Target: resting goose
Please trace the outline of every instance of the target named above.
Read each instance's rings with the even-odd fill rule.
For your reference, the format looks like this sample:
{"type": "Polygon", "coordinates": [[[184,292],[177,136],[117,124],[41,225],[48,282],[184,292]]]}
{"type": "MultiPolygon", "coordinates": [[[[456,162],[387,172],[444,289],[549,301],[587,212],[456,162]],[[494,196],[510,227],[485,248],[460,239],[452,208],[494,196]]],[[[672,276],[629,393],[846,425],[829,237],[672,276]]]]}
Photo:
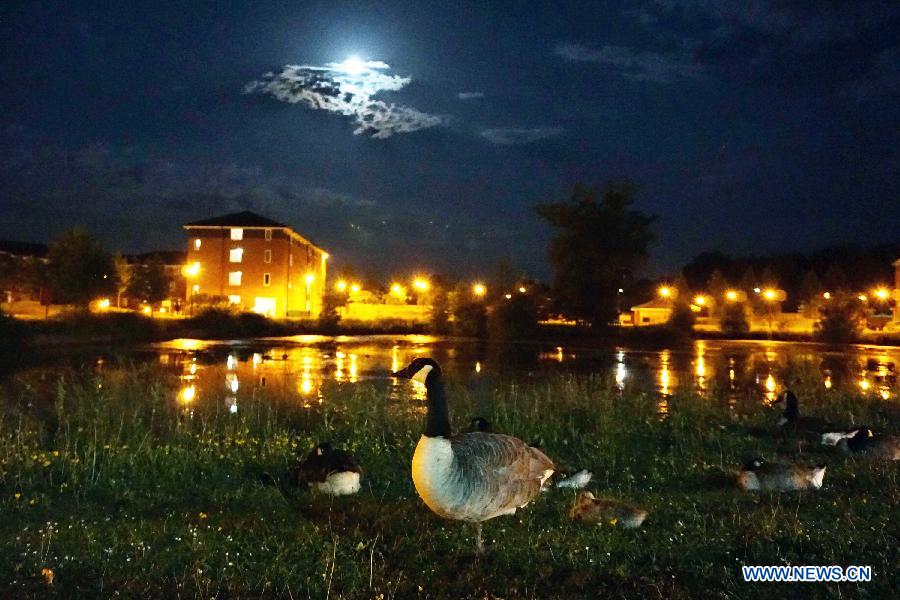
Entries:
{"type": "Polygon", "coordinates": [[[326,442],[318,444],[295,468],[292,477],[297,483],[305,483],[315,491],[331,495],[348,495],[357,493],[360,488],[360,479],[362,471],[351,455],[344,451],[334,449],[330,443],[326,442]]]}
{"type": "Polygon", "coordinates": [[[861,427],[854,435],[842,439],[837,443],[837,447],[847,454],[865,454],[877,458],[888,460],[900,460],[900,436],[882,434],[876,435],[867,427],[861,427]]]}
{"type": "Polygon", "coordinates": [[[794,491],[812,488],[817,489],[821,488],[826,468],[824,464],[812,468],[794,464],[770,463],[758,458],[745,465],[738,476],[738,486],[745,491],[794,491]]]}
{"type": "Polygon", "coordinates": [[[481,523],[498,516],[514,514],[517,509],[525,506],[538,495],[555,470],[555,465],[544,453],[511,436],[485,432],[475,432],[452,435],[441,369],[437,362],[429,358],[416,358],[405,368],[393,375],[425,384],[427,400],[426,426],[415,450],[412,462],[412,477],[416,490],[428,508],[443,518],[476,523],[476,553],[481,554],[484,550],[481,534],[481,523]]]}

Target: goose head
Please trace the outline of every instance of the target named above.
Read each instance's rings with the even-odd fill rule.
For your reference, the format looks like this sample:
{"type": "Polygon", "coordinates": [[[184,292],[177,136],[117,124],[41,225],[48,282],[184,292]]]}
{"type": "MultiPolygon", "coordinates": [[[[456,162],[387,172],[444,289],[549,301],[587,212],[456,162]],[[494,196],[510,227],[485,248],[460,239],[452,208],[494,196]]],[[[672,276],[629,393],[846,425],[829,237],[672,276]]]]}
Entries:
{"type": "Polygon", "coordinates": [[[395,377],[407,379],[425,384],[430,380],[435,380],[441,377],[441,369],[437,361],[430,358],[416,358],[406,367],[391,374],[395,377]]]}
{"type": "Polygon", "coordinates": [[[788,389],[783,392],[775,401],[776,404],[782,402],[786,405],[779,424],[784,424],[796,420],[799,415],[798,398],[792,391],[788,389]]]}
{"type": "Polygon", "coordinates": [[[492,426],[490,422],[483,417],[474,417],[470,422],[470,426],[469,429],[474,432],[479,432],[490,433],[492,430],[492,426]]]}

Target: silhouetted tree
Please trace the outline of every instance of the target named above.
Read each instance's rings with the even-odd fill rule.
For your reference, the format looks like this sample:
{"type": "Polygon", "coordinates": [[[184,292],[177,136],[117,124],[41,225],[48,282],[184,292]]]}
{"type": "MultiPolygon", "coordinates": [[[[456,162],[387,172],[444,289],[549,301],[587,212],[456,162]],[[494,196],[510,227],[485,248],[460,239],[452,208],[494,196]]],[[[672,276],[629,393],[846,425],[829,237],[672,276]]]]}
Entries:
{"type": "Polygon", "coordinates": [[[47,272],[54,301],[58,303],[72,304],[84,307],[98,297],[117,293],[118,277],[112,256],[103,250],[99,242],[84,230],[74,229],[54,240],[49,246],[47,272]]]}
{"type": "Polygon", "coordinates": [[[555,269],[554,285],[555,299],[560,309],[570,316],[589,322],[594,326],[605,326],[616,317],[616,291],[625,285],[640,262],[647,257],[649,245],[655,239],[650,227],[656,218],[631,208],[637,188],[632,182],[608,182],[602,190],[576,185],[569,200],[538,205],[535,210],[557,230],[549,248],[550,259],[555,269]]]}
{"type": "Polygon", "coordinates": [[[329,333],[333,333],[337,331],[340,320],[340,315],[338,311],[338,307],[343,306],[346,301],[345,296],[332,292],[324,293],[322,309],[318,320],[320,329],[324,332],[329,333]]]}
{"type": "Polygon", "coordinates": [[[857,299],[847,296],[834,298],[820,308],[820,320],[815,324],[816,336],[823,341],[837,343],[847,343],[857,341],[864,330],[866,319],[866,314],[863,306],[857,299]]]}
{"type": "Polygon", "coordinates": [[[526,294],[512,294],[510,299],[502,299],[493,308],[488,318],[488,332],[491,339],[497,341],[520,340],[527,340],[532,339],[537,335],[538,323],[537,309],[532,297],[526,294]]]}
{"type": "Polygon", "coordinates": [[[741,302],[728,302],[723,305],[720,325],[723,333],[729,336],[737,336],[745,334],[750,330],[747,318],[745,304],[741,302]]]}
{"type": "Polygon", "coordinates": [[[709,295],[710,309],[710,314],[716,316],[721,316],[725,301],[725,295],[730,286],[728,282],[719,270],[715,269],[710,276],[706,284],[706,291],[709,295]]]}
{"type": "Polygon", "coordinates": [[[170,284],[169,278],[165,271],[164,262],[158,257],[154,256],[147,263],[135,265],[127,284],[126,292],[129,297],[152,305],[167,298],[170,284]]]}

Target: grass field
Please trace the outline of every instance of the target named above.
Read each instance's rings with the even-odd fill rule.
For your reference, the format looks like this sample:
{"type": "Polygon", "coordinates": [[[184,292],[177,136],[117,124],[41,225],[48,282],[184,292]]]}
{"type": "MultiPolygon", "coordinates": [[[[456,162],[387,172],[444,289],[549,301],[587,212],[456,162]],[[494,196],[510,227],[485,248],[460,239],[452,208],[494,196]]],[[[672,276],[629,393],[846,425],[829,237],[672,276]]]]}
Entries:
{"type": "MultiPolygon", "coordinates": [[[[188,408],[175,402],[175,384],[150,367],[111,370],[100,376],[70,376],[45,392],[22,390],[0,402],[0,583],[3,597],[56,596],[105,596],[350,598],[471,597],[483,598],[624,597],[666,598],[791,596],[888,598],[900,595],[899,465],[848,458],[771,433],[777,412],[762,406],[759,396],[746,393],[730,404],[715,389],[707,400],[688,393],[667,399],[668,414],[661,417],[657,397],[626,389],[622,394],[605,378],[560,376],[532,382],[499,382],[492,391],[475,394],[450,386],[451,410],[458,425],[476,413],[489,417],[497,430],[540,442],[542,449],[563,465],[595,471],[590,490],[634,502],[651,512],[642,530],[576,525],[565,517],[575,493],[561,490],[546,494],[515,516],[486,523],[487,556],[474,560],[472,526],[439,520],[418,500],[409,475],[412,452],[420,432],[424,403],[410,395],[389,401],[386,382],[334,385],[323,390],[323,403],[310,409],[258,389],[239,395],[239,411],[232,415],[221,400],[188,408]],[[328,498],[274,485],[296,458],[321,439],[353,451],[365,470],[362,491],[354,497],[328,498]],[[752,456],[795,457],[809,463],[828,462],[824,488],[818,492],[750,495],[734,487],[734,470],[752,456]],[[741,579],[741,564],[872,565],[874,581],[863,584],[747,584],[741,579]]],[[[899,428],[895,402],[828,392],[800,370],[798,388],[808,411],[843,422],[852,417],[879,430],[899,428]]]]}

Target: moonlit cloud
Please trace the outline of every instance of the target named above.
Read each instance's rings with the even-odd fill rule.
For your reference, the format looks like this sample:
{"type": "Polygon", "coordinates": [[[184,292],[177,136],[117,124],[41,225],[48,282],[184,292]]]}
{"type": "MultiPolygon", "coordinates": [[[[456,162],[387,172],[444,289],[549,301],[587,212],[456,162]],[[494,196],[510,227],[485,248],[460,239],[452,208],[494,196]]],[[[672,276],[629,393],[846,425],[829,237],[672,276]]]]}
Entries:
{"type": "Polygon", "coordinates": [[[580,44],[559,44],[553,53],[570,62],[586,62],[609,65],[623,69],[625,77],[639,81],[648,81],[658,83],[668,83],[675,79],[681,78],[692,79],[700,77],[702,69],[700,65],[694,62],[688,53],[680,52],[665,54],[647,51],[639,51],[626,47],[609,45],[597,48],[580,44]]]}
{"type": "Polygon", "coordinates": [[[458,92],[458,98],[463,101],[477,99],[485,98],[485,94],[482,92],[473,91],[473,92],[458,92]]]}
{"type": "Polygon", "coordinates": [[[543,128],[494,128],[481,131],[480,135],[493,144],[502,145],[514,145],[525,144],[552,137],[558,136],[564,132],[563,128],[555,127],[545,127],[543,128]]]}
{"type": "Polygon", "coordinates": [[[445,121],[444,117],[425,113],[411,107],[388,102],[374,97],[382,93],[397,91],[408,85],[412,78],[388,74],[389,65],[380,61],[370,61],[364,62],[354,58],[340,63],[328,63],[324,66],[300,65],[286,65],[280,73],[266,73],[259,79],[245,85],[243,93],[269,95],[280,101],[292,104],[300,104],[315,110],[323,110],[353,117],[356,127],[354,134],[365,134],[377,139],[386,139],[395,134],[415,131],[440,125],[445,121]]]}

